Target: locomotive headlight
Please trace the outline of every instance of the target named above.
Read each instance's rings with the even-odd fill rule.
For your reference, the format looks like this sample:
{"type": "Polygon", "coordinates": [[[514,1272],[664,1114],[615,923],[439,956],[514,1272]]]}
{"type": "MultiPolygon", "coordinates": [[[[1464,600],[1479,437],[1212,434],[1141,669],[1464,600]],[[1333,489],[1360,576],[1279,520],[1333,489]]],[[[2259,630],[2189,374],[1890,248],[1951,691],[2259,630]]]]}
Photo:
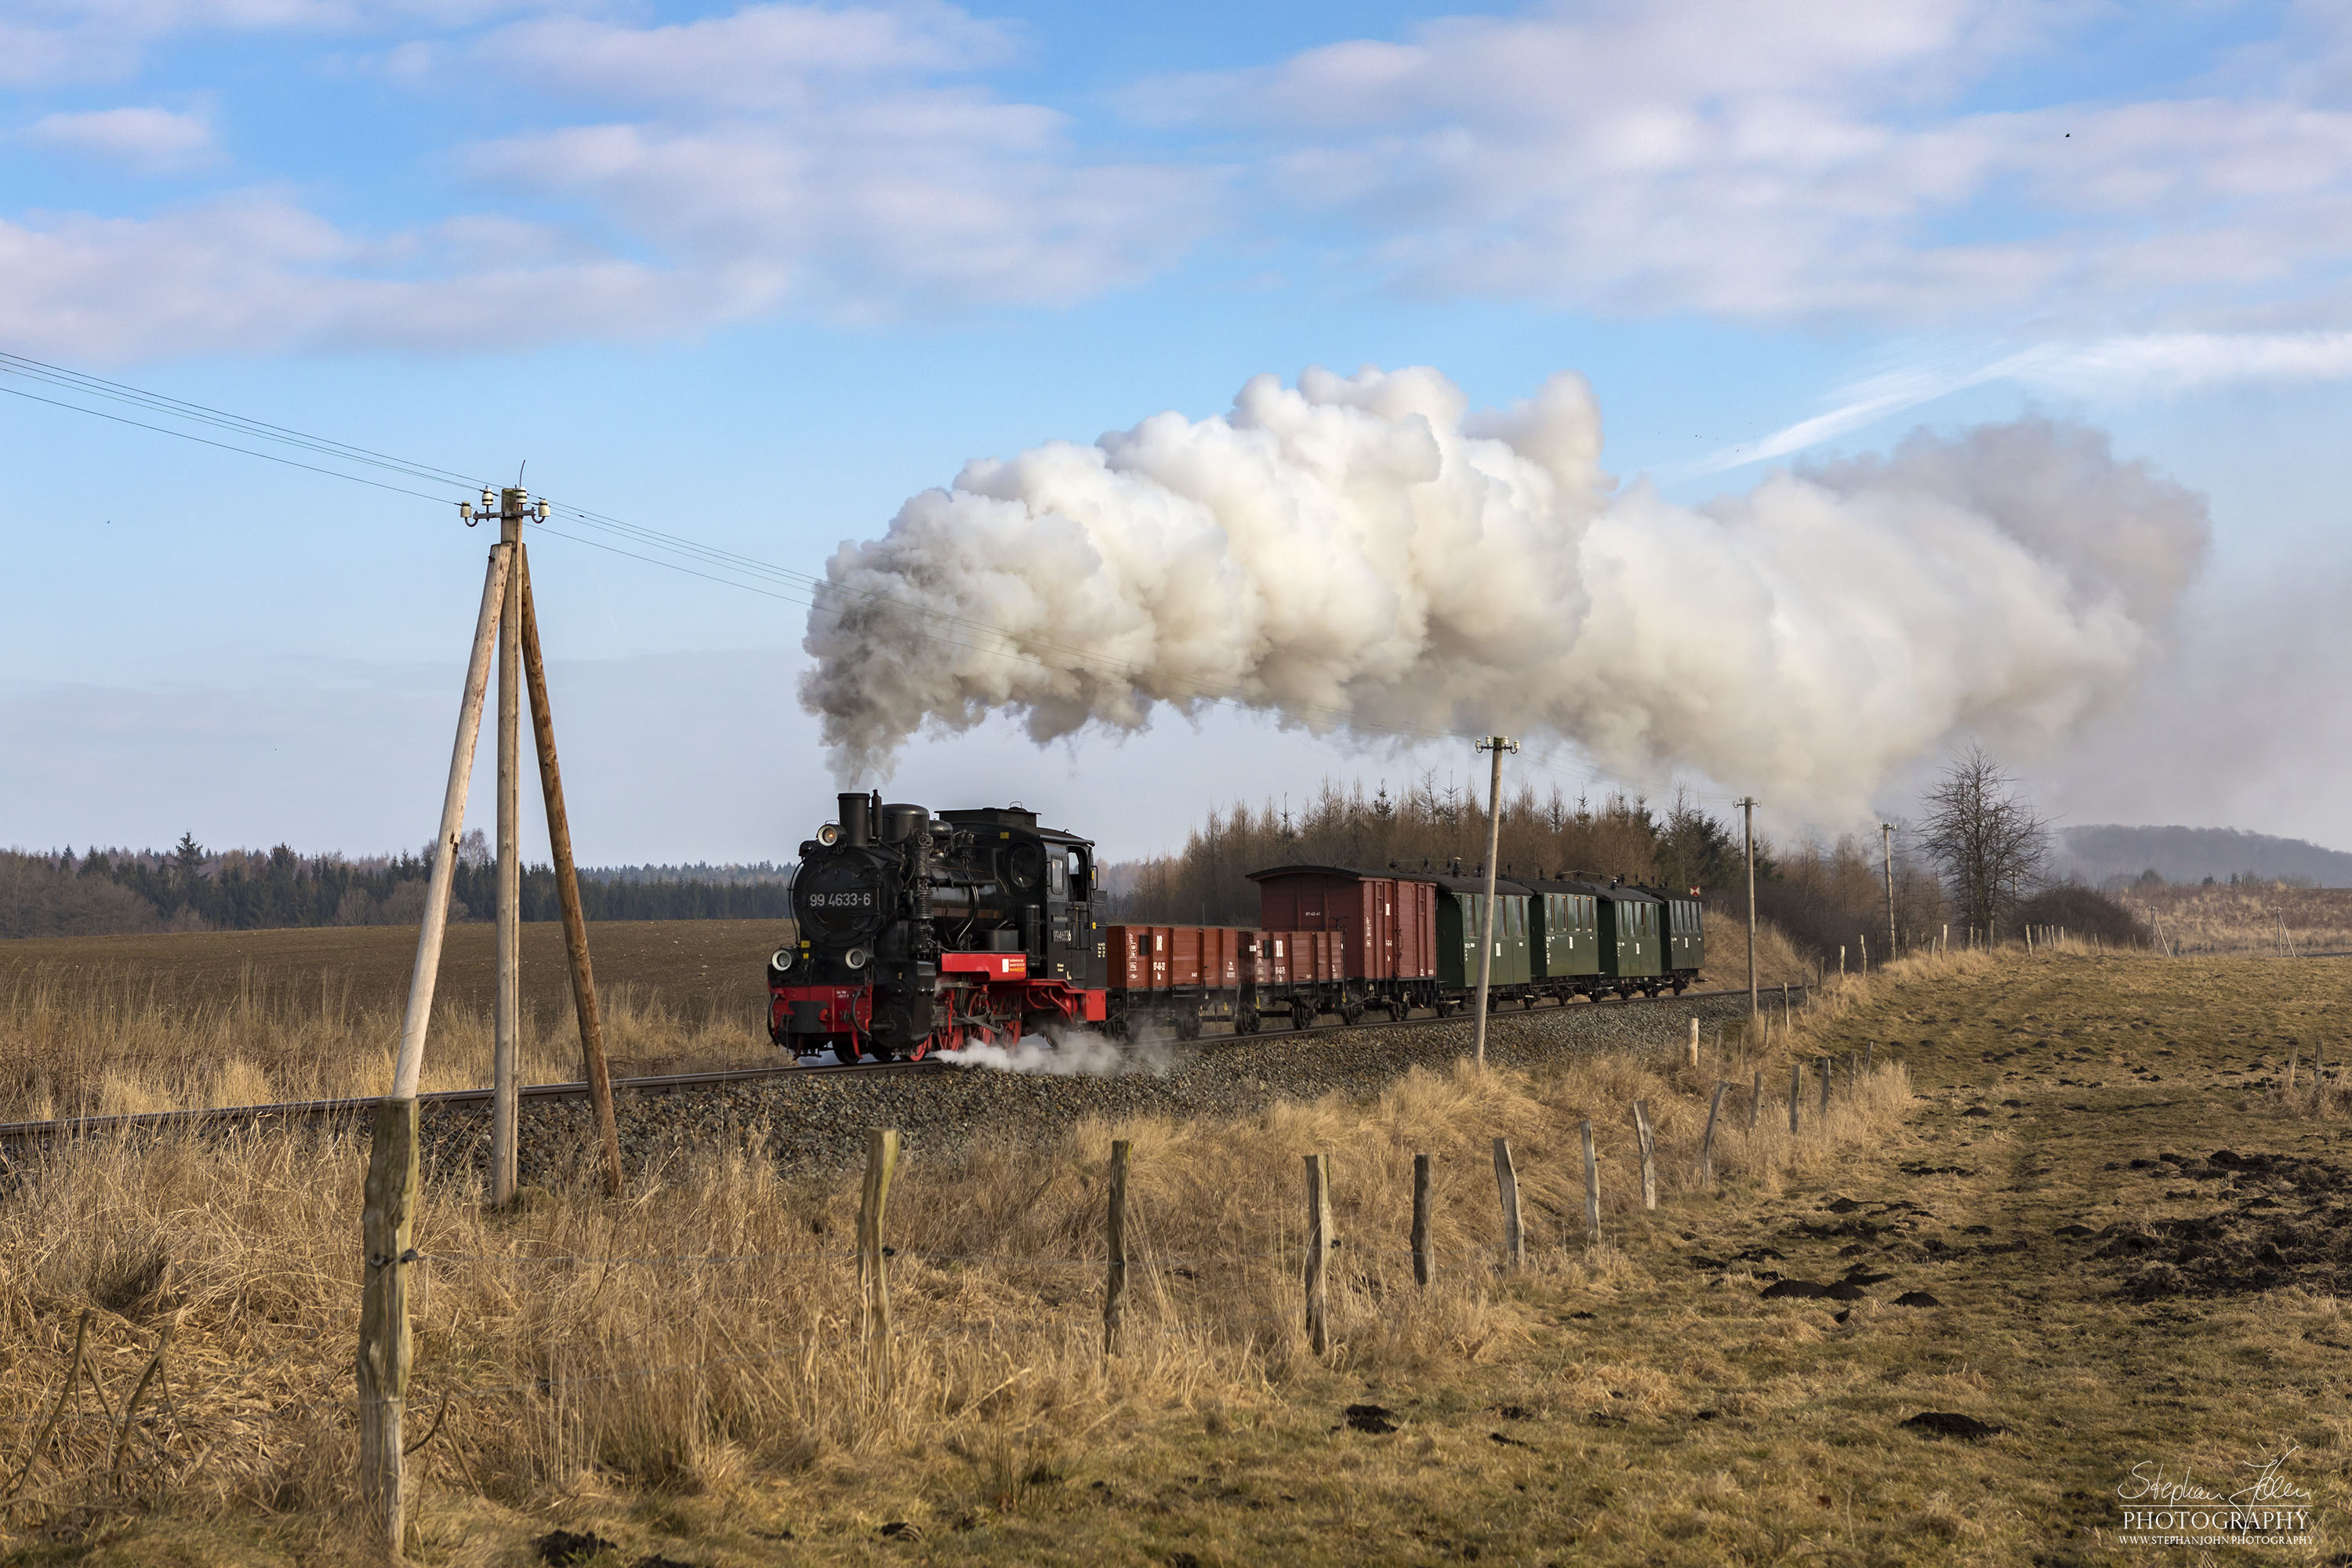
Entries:
{"type": "Polygon", "coordinates": [[[841,830],[837,824],[826,823],[820,826],[815,835],[816,841],[822,846],[828,848],[835,846],[840,841],[841,830]]]}
{"type": "Polygon", "coordinates": [[[776,950],[772,955],[770,963],[772,968],[780,971],[790,970],[794,961],[794,954],[793,949],[786,947],[776,950]]]}
{"type": "Polygon", "coordinates": [[[861,947],[853,946],[844,953],[844,963],[853,970],[861,970],[867,964],[870,956],[866,950],[861,947]]]}

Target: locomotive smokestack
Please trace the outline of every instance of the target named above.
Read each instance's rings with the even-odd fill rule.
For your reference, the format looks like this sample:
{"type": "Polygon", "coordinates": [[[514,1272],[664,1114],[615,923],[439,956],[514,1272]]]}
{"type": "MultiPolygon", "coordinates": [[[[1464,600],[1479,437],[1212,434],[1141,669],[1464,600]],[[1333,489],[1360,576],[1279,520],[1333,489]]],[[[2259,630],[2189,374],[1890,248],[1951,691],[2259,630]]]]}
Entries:
{"type": "Polygon", "coordinates": [[[865,847],[872,841],[868,795],[863,792],[843,793],[838,795],[839,816],[844,844],[852,847],[865,847]]]}

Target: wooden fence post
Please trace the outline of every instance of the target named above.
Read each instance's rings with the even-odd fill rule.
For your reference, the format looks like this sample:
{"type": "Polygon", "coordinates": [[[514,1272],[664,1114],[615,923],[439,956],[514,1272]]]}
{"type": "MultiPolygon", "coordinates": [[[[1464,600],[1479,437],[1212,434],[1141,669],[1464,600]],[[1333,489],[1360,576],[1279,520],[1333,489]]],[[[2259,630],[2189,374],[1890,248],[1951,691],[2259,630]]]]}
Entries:
{"type": "Polygon", "coordinates": [[[1789,1130],[1792,1137],[1798,1134],[1800,1128],[1802,1066],[1801,1062],[1791,1062],[1791,1082],[1789,1103],[1789,1130]]]}
{"type": "Polygon", "coordinates": [[[1748,1131],[1754,1131],[1759,1123],[1763,1087],[1763,1074],[1759,1068],[1753,1071],[1750,1109],[1748,1123],[1748,1131]]]}
{"type": "Polygon", "coordinates": [[[1107,1225],[1108,1272],[1103,1315],[1106,1357],[1116,1352],[1120,1333],[1128,1283],[1126,1205],[1131,1142],[1118,1139],[1112,1142],[1107,1225]]]}
{"type": "Polygon", "coordinates": [[[1689,1021],[1688,1053],[1688,1065],[1696,1068],[1700,1063],[1700,1024],[1696,1016],[1693,1016],[1689,1021]]]}
{"type": "Polygon", "coordinates": [[[1521,1209],[1514,1163],[1507,1139],[1493,1139],[1493,1159],[1503,1220],[1505,1263],[1507,1269],[1516,1271],[1524,1266],[1524,1234],[1521,1209]]]}
{"type": "Polygon", "coordinates": [[[1597,1164],[1591,1122],[1588,1120],[1580,1122],[1585,1176],[1586,1214],[1589,1243],[1598,1244],[1601,1238],[1597,1164]]]}
{"type": "Polygon", "coordinates": [[[1643,1199],[1644,1211],[1654,1211],[1657,1205],[1654,1162],[1654,1134],[1645,1101],[1637,1100],[1632,1103],[1640,1156],[1643,1199]]]}
{"type": "Polygon", "coordinates": [[[1830,1057],[1820,1058],[1820,1110],[1824,1123],[1831,1105],[1832,1064],[1830,1057]]]}
{"type": "Polygon", "coordinates": [[[1713,1093],[1700,1157],[1701,1180],[1711,1186],[1714,1181],[1714,1168],[1712,1163],[1712,1146],[1721,1105],[1730,1085],[1728,1080],[1718,1079],[1713,1093]]]}
{"type": "Polygon", "coordinates": [[[1416,1285],[1424,1288],[1430,1284],[1434,1272],[1429,1241],[1432,1208],[1432,1161],[1428,1153],[1417,1153],[1413,1159],[1412,1218],[1410,1242],[1416,1285]]]}
{"type": "Polygon", "coordinates": [[[1328,1188],[1328,1154],[1318,1153],[1305,1156],[1308,1220],[1308,1245],[1305,1276],[1306,1328],[1314,1354],[1324,1355],[1328,1349],[1327,1261],[1331,1244],[1332,1224],[1328,1188]]]}
{"type": "Polygon", "coordinates": [[[413,1098],[382,1100],[376,1107],[363,1200],[363,1291],[357,1365],[360,1476],[377,1530],[377,1548],[391,1561],[399,1561],[404,1553],[406,1492],[402,1423],[412,1349],[404,1268],[415,1258],[410,1245],[420,1170],[417,1101],[413,1098]]]}
{"type": "Polygon", "coordinates": [[[857,1228],[857,1254],[864,1337],[880,1395],[887,1399],[893,1388],[891,1327],[886,1261],[882,1238],[889,1188],[899,1152],[899,1133],[894,1130],[870,1129],[857,1228]]]}

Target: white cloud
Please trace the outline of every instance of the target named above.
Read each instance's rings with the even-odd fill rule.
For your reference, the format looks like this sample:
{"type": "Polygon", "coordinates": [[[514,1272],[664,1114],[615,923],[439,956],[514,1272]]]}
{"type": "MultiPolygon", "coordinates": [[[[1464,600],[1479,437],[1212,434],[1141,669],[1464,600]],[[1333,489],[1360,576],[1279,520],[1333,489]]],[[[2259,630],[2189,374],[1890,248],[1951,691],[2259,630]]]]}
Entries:
{"type": "Polygon", "coordinates": [[[472,148],[464,163],[473,173],[517,194],[584,199],[635,242],[698,268],[748,268],[768,278],[796,304],[856,318],[974,305],[1066,303],[1141,278],[1170,263],[1207,229],[1218,179],[1200,170],[1088,159],[1064,115],[1038,105],[1003,100],[966,78],[1012,56],[1005,30],[943,4],[887,8],[764,5],[685,25],[635,29],[576,17],[517,24],[489,36],[478,51],[485,64],[597,105],[647,110],[647,116],[526,132],[472,148]]]}
{"type": "Polygon", "coordinates": [[[1947,321],[1956,313],[2034,312],[2093,326],[2221,323],[2221,312],[2263,305],[2286,312],[2334,287],[2352,249],[2352,113],[2294,95],[2275,68],[2234,92],[1984,110],[1957,106],[1999,66],[2045,64],[2092,8],[1958,0],[1868,7],[1834,0],[1763,6],[1735,0],[1654,5],[1622,2],[1427,23],[1399,42],[1350,42],[1310,50],[1265,69],[1153,83],[1134,100],[1147,117],[1228,132],[1239,122],[1264,139],[1267,200],[1338,224],[1366,243],[1372,275],[1412,290],[1516,298],[1629,313],[1692,311],[1754,320],[1947,321]]]}
{"type": "MultiPolygon", "coordinates": [[[[383,62],[396,74],[419,51],[475,76],[527,84],[538,126],[457,150],[449,164],[498,195],[507,213],[465,216],[385,237],[365,237],[330,225],[268,191],[140,220],[72,214],[0,223],[0,334],[59,353],[111,359],[218,349],[389,344],[438,350],[591,337],[662,337],[783,310],[856,320],[990,307],[1068,304],[1168,266],[1208,227],[1219,177],[1193,169],[1089,159],[1061,113],[996,96],[971,74],[1011,58],[1006,32],[948,5],[921,1],[896,7],[761,5],[688,24],[632,28],[575,16],[512,23],[478,37],[404,41],[383,62]],[[560,216],[520,219],[518,205],[560,216]]],[[[215,20],[380,21],[401,5],[286,0],[121,0],[150,24],[207,8],[215,20]]],[[[202,127],[168,124],[157,110],[44,121],[44,139],[131,153],[140,136],[158,167],[168,139],[202,127]]]]}
{"type": "Polygon", "coordinates": [[[567,338],[659,336],[687,331],[768,307],[775,296],[758,276],[668,273],[566,245],[562,236],[499,220],[500,260],[486,255],[479,219],[373,240],[357,238],[278,197],[250,194],[147,220],[103,219],[76,214],[40,224],[0,223],[0,341],[31,353],[105,361],[212,352],[262,353],[316,347],[394,347],[451,352],[502,349],[567,338]]]}
{"type": "Polygon", "coordinates": [[[1690,466],[1690,473],[1717,472],[1792,455],[1900,413],[1971,388],[2003,381],[2087,398],[2170,394],[2239,384],[2335,381],[2352,377],[2352,331],[2147,333],[2077,342],[2056,342],[1989,354],[1946,354],[1866,377],[1832,393],[1829,409],[1750,441],[1725,447],[1690,466]]]}
{"type": "Polygon", "coordinates": [[[33,142],[116,163],[141,174],[168,174],[202,167],[216,160],[218,153],[210,124],[202,117],[150,107],[126,107],[97,111],[50,114],[34,122],[25,133],[33,142]]]}
{"type": "Polygon", "coordinates": [[[680,25],[631,28],[573,15],[515,24],[487,38],[480,52],[489,63],[525,73],[534,84],[609,103],[666,104],[677,108],[806,109],[825,84],[852,80],[898,80],[915,73],[966,73],[1004,61],[1013,54],[1013,40],[1003,26],[932,0],[898,6],[831,8],[768,3],[680,25]]]}
{"type": "Polygon", "coordinates": [[[47,87],[64,81],[118,79],[135,73],[153,46],[176,35],[281,32],[325,36],[362,34],[399,26],[461,26],[565,4],[568,0],[13,0],[0,22],[0,85],[47,87]]]}

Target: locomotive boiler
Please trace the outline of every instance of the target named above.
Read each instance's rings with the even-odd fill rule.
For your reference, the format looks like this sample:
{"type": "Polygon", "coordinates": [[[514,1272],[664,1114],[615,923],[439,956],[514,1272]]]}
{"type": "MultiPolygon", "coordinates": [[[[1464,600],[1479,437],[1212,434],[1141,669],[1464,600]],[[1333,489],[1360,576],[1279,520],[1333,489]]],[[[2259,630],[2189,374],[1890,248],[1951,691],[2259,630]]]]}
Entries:
{"type": "Polygon", "coordinates": [[[1105,948],[1095,909],[1093,843],[1039,825],[1034,813],[1013,806],[931,812],[919,805],[881,803],[878,794],[841,794],[838,818],[802,845],[793,896],[798,940],[772,954],[768,971],[772,1040],[804,1058],[831,1050],[842,1062],[916,1058],[979,1043],[1005,1044],[1054,1025],[1099,1023],[1106,1018],[1105,948]]]}

